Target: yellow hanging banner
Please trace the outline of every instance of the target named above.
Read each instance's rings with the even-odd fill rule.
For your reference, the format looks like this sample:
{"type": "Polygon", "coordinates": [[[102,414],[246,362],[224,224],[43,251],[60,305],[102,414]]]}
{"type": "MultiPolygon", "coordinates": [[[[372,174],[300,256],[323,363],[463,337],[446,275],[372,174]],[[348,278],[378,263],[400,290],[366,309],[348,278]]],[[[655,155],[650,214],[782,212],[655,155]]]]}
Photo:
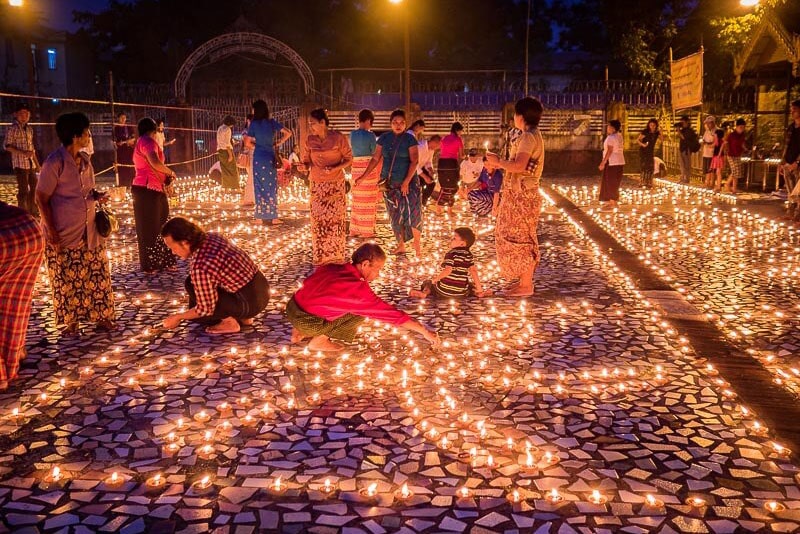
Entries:
{"type": "Polygon", "coordinates": [[[703,52],[702,48],[699,52],[670,63],[671,69],[671,98],[673,111],[689,108],[702,105],[703,89],[703,52]]]}

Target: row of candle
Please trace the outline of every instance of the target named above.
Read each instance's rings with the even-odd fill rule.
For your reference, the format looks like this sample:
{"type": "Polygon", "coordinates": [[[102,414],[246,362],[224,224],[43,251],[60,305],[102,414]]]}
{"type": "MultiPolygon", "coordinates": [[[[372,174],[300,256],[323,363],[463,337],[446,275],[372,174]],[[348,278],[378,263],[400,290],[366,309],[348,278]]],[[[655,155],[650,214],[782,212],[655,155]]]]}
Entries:
{"type": "MultiPolygon", "coordinates": [[[[780,222],[734,208],[730,213],[715,209],[708,213],[695,209],[686,210],[677,208],[675,216],[676,226],[674,230],[661,219],[661,234],[669,237],[669,245],[654,231],[652,242],[641,242],[641,235],[648,235],[645,226],[656,220],[653,213],[618,213],[611,217],[598,213],[594,214],[597,221],[611,231],[631,250],[640,252],[645,263],[650,265],[668,281],[672,282],[690,301],[697,297],[672,277],[664,267],[659,267],[655,256],[664,258],[666,254],[688,246],[695,251],[703,250],[719,254],[729,252],[739,254],[746,245],[750,254],[743,255],[736,268],[739,277],[756,278],[762,272],[772,285],[777,284],[791,290],[800,273],[800,249],[795,244],[800,233],[780,222]]],[[[771,323],[780,328],[790,317],[790,311],[777,309],[769,304],[760,304],[750,312],[746,306],[735,304],[735,294],[731,296],[734,300],[733,306],[739,310],[734,316],[712,314],[713,308],[732,305],[727,299],[716,304],[717,297],[725,298],[727,294],[723,292],[703,305],[709,319],[716,321],[732,340],[752,343],[753,329],[747,326],[747,322],[752,320],[767,326],[771,323]]],[[[775,382],[800,395],[800,369],[792,365],[784,366],[771,354],[762,355],[757,349],[749,348],[750,352],[758,356],[775,375],[775,382]]],[[[781,295],[770,288],[769,294],[781,295]]],[[[724,261],[736,263],[734,259],[728,258],[724,261]]],[[[750,285],[759,283],[755,280],[750,285]]]]}
{"type": "MultiPolygon", "coordinates": [[[[212,475],[204,474],[189,486],[195,494],[204,495],[214,490],[214,481],[212,475]]],[[[643,500],[643,513],[664,513],[666,506],[664,501],[648,493],[643,500]]],[[[167,485],[167,478],[161,473],[156,473],[145,480],[146,491],[160,491],[167,485]]],[[[52,485],[63,484],[69,479],[69,474],[62,471],[57,467],[53,467],[44,478],[45,483],[52,485]]],[[[332,495],[338,490],[337,483],[326,477],[324,482],[309,486],[310,490],[326,495],[332,495]]],[[[131,480],[126,475],[122,475],[115,471],[103,480],[106,487],[111,489],[120,487],[131,480]]],[[[541,496],[542,500],[551,505],[556,505],[566,502],[566,497],[555,488],[541,496]]],[[[595,488],[586,496],[586,502],[596,505],[605,505],[610,501],[609,497],[595,488]]],[[[377,482],[373,482],[359,490],[359,495],[368,500],[377,500],[380,495],[377,482]]],[[[281,495],[291,488],[278,476],[266,488],[272,495],[281,495]]],[[[521,504],[529,499],[527,493],[515,488],[508,492],[506,498],[511,504],[521,504]]],[[[406,482],[392,494],[396,500],[408,501],[415,495],[406,482]]],[[[785,505],[777,501],[768,500],[763,502],[763,508],[772,513],[778,513],[785,510],[785,505]]],[[[693,508],[703,508],[709,505],[706,500],[698,496],[693,496],[686,499],[685,504],[693,508]]],[[[459,499],[471,499],[473,492],[467,486],[463,486],[454,493],[459,499]]]]}

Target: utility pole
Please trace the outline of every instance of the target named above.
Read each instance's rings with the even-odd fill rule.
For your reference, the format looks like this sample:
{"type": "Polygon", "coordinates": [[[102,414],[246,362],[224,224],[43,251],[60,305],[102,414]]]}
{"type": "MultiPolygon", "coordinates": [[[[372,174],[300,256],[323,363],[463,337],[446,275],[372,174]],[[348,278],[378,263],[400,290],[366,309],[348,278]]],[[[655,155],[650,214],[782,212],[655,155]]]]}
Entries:
{"type": "Polygon", "coordinates": [[[530,28],[530,24],[531,8],[532,0],[528,0],[527,6],[526,27],[525,49],[524,82],[524,96],[528,96],[529,82],[529,50],[530,28]]]}

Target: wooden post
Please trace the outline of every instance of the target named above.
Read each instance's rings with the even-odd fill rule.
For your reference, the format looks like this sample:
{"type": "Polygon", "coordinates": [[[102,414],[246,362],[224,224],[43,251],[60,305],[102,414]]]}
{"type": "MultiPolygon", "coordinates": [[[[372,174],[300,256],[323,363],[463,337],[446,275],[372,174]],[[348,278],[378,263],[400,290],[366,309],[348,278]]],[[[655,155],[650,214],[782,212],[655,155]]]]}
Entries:
{"type": "Polygon", "coordinates": [[[114,135],[115,119],[116,121],[114,99],[114,88],[113,71],[109,71],[109,95],[111,118],[111,135],[113,150],[113,156],[115,180],[115,187],[120,185],[118,168],[117,149],[116,140],[114,135]]]}

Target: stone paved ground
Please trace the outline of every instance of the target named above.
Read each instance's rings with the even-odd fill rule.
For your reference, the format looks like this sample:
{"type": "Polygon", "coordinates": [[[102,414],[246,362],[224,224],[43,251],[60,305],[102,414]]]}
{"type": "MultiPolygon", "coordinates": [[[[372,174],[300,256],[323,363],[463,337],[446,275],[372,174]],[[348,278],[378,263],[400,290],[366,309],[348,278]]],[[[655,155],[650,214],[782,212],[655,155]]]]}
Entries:
{"type": "MultiPolygon", "coordinates": [[[[210,338],[194,325],[167,334],[154,327],[181,304],[184,271],[148,278],[138,273],[129,211],[110,248],[121,330],[100,335],[88,327],[80,337],[60,338],[54,328],[44,275],[37,291],[22,379],[0,399],[0,523],[12,532],[251,532],[258,529],[285,532],[733,532],[796,531],[800,525],[798,469],[740,408],[735,394],[570,219],[550,205],[540,226],[543,256],[534,297],[524,302],[503,299],[412,302],[405,291],[435,267],[453,225],[472,224],[481,234],[474,250],[489,288],[502,288],[493,260],[493,240],[489,221],[432,219],[426,227],[426,262],[392,260],[375,290],[436,328],[447,342],[441,350],[431,351],[422,340],[370,323],[361,339],[340,356],[312,354],[288,343],[289,331],[280,309],[309,269],[308,215],[295,209],[283,227],[267,230],[253,224],[248,215],[197,183],[176,212],[194,217],[210,229],[223,231],[256,256],[270,281],[274,300],[252,328],[224,339],[210,338]],[[60,481],[47,482],[55,466],[63,472],[60,481]],[[209,488],[196,487],[207,476],[209,488]]],[[[379,242],[389,244],[389,231],[381,225],[379,242]]]]}
{"type": "Polygon", "coordinates": [[[800,303],[797,298],[800,281],[800,229],[775,216],[764,216],[759,213],[761,206],[742,202],[732,205],[730,198],[711,195],[697,188],[689,188],[665,183],[652,195],[643,192],[632,182],[626,185],[620,210],[614,213],[601,212],[594,200],[597,192],[585,182],[580,184],[574,179],[556,180],[558,189],[587,210],[607,230],[630,251],[641,255],[673,285],[682,291],[726,332],[731,342],[752,354],[774,373],[776,383],[783,385],[796,395],[800,393],[800,303]]]}

